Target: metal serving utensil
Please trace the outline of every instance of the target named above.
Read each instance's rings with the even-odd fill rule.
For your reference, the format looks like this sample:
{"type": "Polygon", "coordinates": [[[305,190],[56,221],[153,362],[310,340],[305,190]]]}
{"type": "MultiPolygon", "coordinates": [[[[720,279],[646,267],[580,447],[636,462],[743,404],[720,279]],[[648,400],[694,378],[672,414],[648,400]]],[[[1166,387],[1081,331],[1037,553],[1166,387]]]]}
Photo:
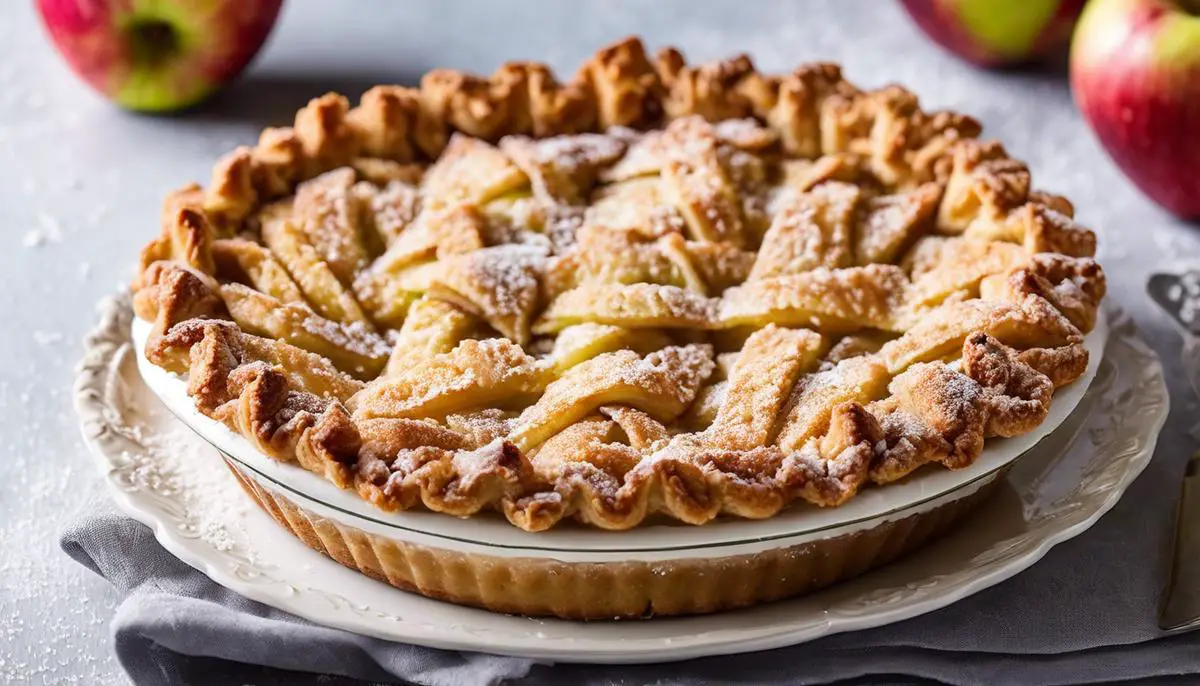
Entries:
{"type": "MultiPolygon", "coordinates": [[[[1194,269],[1179,274],[1161,273],[1154,274],[1148,279],[1147,290],[1150,296],[1176,323],[1183,330],[1185,341],[1195,345],[1196,336],[1200,336],[1200,269],[1194,269]]],[[[1191,367],[1188,371],[1194,386],[1198,380],[1194,373],[1200,370],[1191,367]]]]}
{"type": "MultiPolygon", "coordinates": [[[[1167,582],[1159,610],[1158,622],[1160,629],[1171,634],[1200,629],[1200,451],[1186,464],[1176,516],[1173,553],[1167,582]]],[[[1194,270],[1179,274],[1153,274],[1146,285],[1150,296],[1178,324],[1183,336],[1183,367],[1194,389],[1200,394],[1200,271],[1194,270]]]]}

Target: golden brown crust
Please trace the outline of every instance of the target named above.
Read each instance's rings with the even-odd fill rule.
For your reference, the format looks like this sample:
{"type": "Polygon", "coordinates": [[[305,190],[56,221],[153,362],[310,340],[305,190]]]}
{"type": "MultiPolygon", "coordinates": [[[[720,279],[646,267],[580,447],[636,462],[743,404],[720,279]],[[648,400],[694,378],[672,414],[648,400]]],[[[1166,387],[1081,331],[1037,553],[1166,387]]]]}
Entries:
{"type": "Polygon", "coordinates": [[[328,93],[311,101],[297,112],[293,126],[305,163],[303,177],[310,178],[323,172],[349,163],[357,154],[360,143],[348,121],[349,103],[344,96],[334,93],[328,93]]]}
{"type": "Polygon", "coordinates": [[[420,91],[396,86],[376,86],[363,94],[359,106],[350,111],[347,116],[350,127],[356,132],[363,154],[378,158],[409,162],[423,156],[432,158],[440,154],[447,141],[445,121],[430,111],[420,91]]]}
{"type": "Polygon", "coordinates": [[[226,424],[252,441],[265,454],[283,461],[294,461],[344,487],[350,486],[350,467],[358,457],[361,442],[357,428],[341,403],[362,385],[336,371],[327,360],[273,340],[257,338],[241,332],[234,324],[224,321],[190,319],[177,324],[155,342],[152,359],[182,352],[190,355],[188,389],[201,412],[226,424]]]}
{"type": "Polygon", "coordinates": [[[154,263],[163,260],[170,260],[190,267],[203,274],[212,274],[215,268],[211,251],[215,232],[203,208],[203,193],[199,186],[192,184],[171,193],[165,201],[161,217],[162,233],[141,250],[139,279],[135,279],[134,290],[141,287],[140,275],[154,263]]]}
{"type": "MultiPolygon", "coordinates": [[[[295,131],[291,127],[263,129],[257,144],[251,152],[254,186],[260,198],[264,200],[277,198],[290,193],[298,178],[303,175],[303,150],[295,131]]],[[[214,186],[225,185],[221,182],[214,186]]]]}
{"type": "Polygon", "coordinates": [[[597,109],[597,127],[601,130],[616,126],[640,126],[656,122],[661,114],[661,99],[662,85],[647,57],[641,41],[634,38],[628,38],[598,51],[581,69],[580,76],[588,83],[595,94],[597,109]]]}
{"type": "Polygon", "coordinates": [[[141,287],[134,296],[134,308],[138,316],[154,323],[146,348],[147,357],[156,364],[176,373],[187,372],[186,350],[183,355],[171,355],[160,343],[177,324],[227,316],[227,310],[215,291],[217,286],[205,275],[176,262],[160,261],[151,264],[140,275],[141,287]]]}
{"type": "Polygon", "coordinates": [[[710,122],[747,118],[753,115],[755,110],[754,100],[762,90],[761,78],[748,56],[744,54],[728,59],[701,65],[689,66],[680,52],[672,48],[664,48],[656,57],[656,70],[664,88],[663,109],[667,119],[677,119],[696,114],[710,122]]]}
{"type": "Polygon", "coordinates": [[[827,150],[823,144],[822,123],[823,112],[841,99],[852,99],[860,93],[858,89],[843,79],[840,67],[834,64],[818,63],[799,67],[790,74],[779,78],[778,89],[771,100],[770,109],[765,112],[765,120],[781,133],[784,150],[795,157],[814,158],[823,153],[841,152],[837,150],[827,150]]]}
{"type": "Polygon", "coordinates": [[[335,93],[313,99],[289,127],[265,130],[255,146],[238,148],[217,162],[209,188],[184,187],[165,202],[161,234],[144,249],[134,297],[138,315],[156,323],[146,352],[156,365],[186,373],[199,409],[243,434],[268,455],[318,472],[385,509],[420,507],[462,516],[493,508],[524,529],[543,530],[567,517],[609,530],[628,528],[657,513],[697,525],[722,515],[769,517],[796,500],[836,507],[869,483],[888,483],[932,462],[956,469],[974,461],[988,438],[1030,432],[1046,415],[1054,389],[1078,378],[1088,367],[1083,335],[1092,328],[1106,287],[1091,231],[1075,223],[1069,200],[1032,189],[1029,170],[995,143],[980,143],[978,122],[951,112],[924,112],[913,94],[895,85],[865,92],[847,82],[834,64],[805,65],[782,77],[760,74],[747,56],[696,66],[670,48],[649,59],[640,41],[629,39],[602,49],[566,84],[539,63],[511,63],[485,78],[443,69],[428,73],[418,89],[378,85],[355,106],[335,93]]]}
{"type": "MultiPolygon", "coordinates": [[[[230,459],[226,464],[258,505],[286,530],[318,552],[379,581],[429,597],[504,613],[584,620],[631,619],[716,612],[808,593],[853,577],[912,551],[948,530],[1004,483],[1003,475],[973,494],[920,514],[887,521],[875,527],[831,539],[732,557],[707,557],[669,561],[585,563],[523,557],[500,557],[420,546],[390,537],[372,534],[314,514],[283,493],[272,492],[230,459]]],[[[526,512],[554,509],[554,502],[544,498],[527,504],[526,512]]],[[[522,528],[540,530],[536,519],[522,521],[522,528]]]]}

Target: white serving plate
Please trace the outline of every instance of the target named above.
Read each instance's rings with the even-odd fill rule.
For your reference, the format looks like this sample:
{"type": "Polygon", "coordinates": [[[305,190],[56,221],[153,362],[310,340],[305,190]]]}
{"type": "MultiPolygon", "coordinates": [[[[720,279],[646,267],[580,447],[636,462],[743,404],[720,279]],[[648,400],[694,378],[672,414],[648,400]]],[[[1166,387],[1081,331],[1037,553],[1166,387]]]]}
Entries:
{"type": "Polygon", "coordinates": [[[143,350],[151,325],[134,317],[132,332],[138,367],[146,384],[183,423],[250,471],[271,490],[280,490],[317,514],[371,533],[438,548],[497,556],[548,557],[567,562],[662,560],[747,554],[847,534],[892,519],[919,513],[968,495],[991,482],[1006,467],[1056,429],[1073,412],[1096,375],[1108,335],[1107,318],[1102,314],[1085,342],[1091,358],[1084,376],[1056,393],[1047,419],[1037,429],[1019,437],[989,440],[981,456],[969,467],[953,471],[934,467],[923,469],[905,480],[879,488],[867,488],[846,504],[834,509],[798,504],[767,520],[723,519],[699,527],[684,524],[645,526],[618,533],[569,524],[538,533],[522,531],[495,514],[461,519],[427,511],[383,512],[350,491],[342,490],[323,478],[297,466],[270,459],[230,428],[198,412],[186,391],[186,379],[159,368],[145,358],[143,350]]]}
{"type": "Polygon", "coordinates": [[[479,651],[562,661],[622,663],[652,662],[766,649],[799,643],[830,634],[880,626],[938,609],[1012,576],[1040,559],[1051,547],[1086,530],[1115,503],[1148,462],[1170,405],[1161,366],[1154,352],[1141,343],[1127,318],[1115,317],[1102,371],[1076,414],[1014,466],[996,494],[954,532],[912,556],[823,592],[734,612],[629,623],[581,622],[508,616],[444,603],[405,593],[351,571],[282,534],[274,521],[253,506],[231,507],[227,503],[248,501],[211,447],[179,424],[140,379],[130,345],[128,300],[107,302],[101,324],[90,336],[76,386],[76,404],[85,438],[120,508],[153,528],[163,546],[219,583],[250,598],[318,623],[386,639],[448,649],[479,651]],[[142,467],[161,462],[171,473],[148,478],[142,467]]]}

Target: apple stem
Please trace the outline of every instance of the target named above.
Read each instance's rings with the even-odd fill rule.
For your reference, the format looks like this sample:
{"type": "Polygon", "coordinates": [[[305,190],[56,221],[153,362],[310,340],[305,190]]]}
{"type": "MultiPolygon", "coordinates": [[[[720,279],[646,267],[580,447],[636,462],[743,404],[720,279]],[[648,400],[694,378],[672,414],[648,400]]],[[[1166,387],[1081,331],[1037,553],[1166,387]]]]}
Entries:
{"type": "Polygon", "coordinates": [[[1180,0],[1180,6],[1187,14],[1194,16],[1200,16],[1200,0],[1180,0]]]}
{"type": "Polygon", "coordinates": [[[165,61],[177,52],[179,45],[179,37],[174,28],[169,24],[163,21],[142,19],[136,20],[130,28],[133,39],[133,49],[138,61],[150,65],[158,65],[165,61]]]}

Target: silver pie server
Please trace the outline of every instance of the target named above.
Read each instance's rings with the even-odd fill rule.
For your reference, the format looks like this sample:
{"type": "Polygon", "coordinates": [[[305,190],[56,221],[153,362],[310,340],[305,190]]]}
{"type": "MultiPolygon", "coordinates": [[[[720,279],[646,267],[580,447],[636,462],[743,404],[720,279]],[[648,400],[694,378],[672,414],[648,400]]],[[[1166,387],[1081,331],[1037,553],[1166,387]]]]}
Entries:
{"type": "MultiPolygon", "coordinates": [[[[1168,579],[1159,609],[1158,623],[1163,632],[1176,633],[1200,629],[1200,451],[1186,465],[1175,521],[1174,544],[1168,579]]],[[[1183,367],[1194,389],[1200,394],[1200,271],[1189,271],[1181,274],[1155,274],[1150,277],[1147,287],[1150,296],[1180,327],[1183,337],[1183,367]]]]}

